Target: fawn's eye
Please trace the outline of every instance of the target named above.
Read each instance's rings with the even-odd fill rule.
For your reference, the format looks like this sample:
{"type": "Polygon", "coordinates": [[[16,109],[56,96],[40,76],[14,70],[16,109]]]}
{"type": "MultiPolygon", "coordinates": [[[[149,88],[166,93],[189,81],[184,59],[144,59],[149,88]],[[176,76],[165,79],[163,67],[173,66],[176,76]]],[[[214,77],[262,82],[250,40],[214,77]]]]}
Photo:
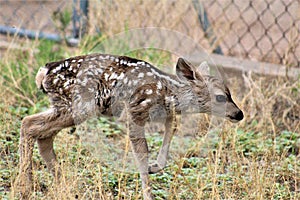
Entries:
{"type": "Polygon", "coordinates": [[[221,103],[225,103],[226,101],[226,96],[222,95],[216,95],[216,101],[221,103]]]}

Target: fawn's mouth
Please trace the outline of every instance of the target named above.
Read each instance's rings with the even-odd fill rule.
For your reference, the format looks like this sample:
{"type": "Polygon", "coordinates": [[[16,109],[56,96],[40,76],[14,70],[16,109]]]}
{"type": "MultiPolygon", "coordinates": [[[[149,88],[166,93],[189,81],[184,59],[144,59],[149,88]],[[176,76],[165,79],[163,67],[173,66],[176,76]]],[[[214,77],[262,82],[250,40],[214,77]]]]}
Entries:
{"type": "Polygon", "coordinates": [[[238,113],[233,116],[229,115],[226,116],[230,122],[236,123],[240,121],[244,118],[243,112],[241,111],[238,112],[238,113]]]}
{"type": "Polygon", "coordinates": [[[238,120],[229,116],[227,118],[230,122],[235,123],[239,122],[241,120],[238,120]]]}

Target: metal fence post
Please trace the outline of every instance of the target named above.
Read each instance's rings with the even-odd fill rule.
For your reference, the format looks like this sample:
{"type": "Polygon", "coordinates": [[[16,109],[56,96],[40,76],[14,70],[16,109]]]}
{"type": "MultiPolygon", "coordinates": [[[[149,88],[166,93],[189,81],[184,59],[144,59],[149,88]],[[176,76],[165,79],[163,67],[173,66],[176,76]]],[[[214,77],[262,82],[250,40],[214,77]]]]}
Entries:
{"type": "Polygon", "coordinates": [[[73,26],[73,38],[80,39],[85,34],[87,26],[88,12],[88,0],[78,0],[73,0],[73,14],[72,18],[73,26]],[[79,8],[78,5],[78,1],[79,1],[79,8]]]}
{"type": "Polygon", "coordinates": [[[57,34],[46,33],[33,30],[31,30],[20,28],[13,27],[0,25],[0,34],[17,35],[20,37],[23,37],[31,39],[37,39],[35,38],[42,39],[46,39],[57,42],[61,42],[61,37],[57,34]]]}
{"type": "MultiPolygon", "coordinates": [[[[214,45],[215,41],[216,41],[216,37],[214,33],[212,28],[211,27],[210,23],[207,17],[207,14],[203,5],[201,1],[200,3],[199,0],[193,0],[192,2],[194,7],[197,12],[198,18],[201,26],[205,34],[205,37],[210,41],[210,45],[214,45]]],[[[220,54],[224,55],[219,45],[213,50],[213,53],[220,54]]]]}

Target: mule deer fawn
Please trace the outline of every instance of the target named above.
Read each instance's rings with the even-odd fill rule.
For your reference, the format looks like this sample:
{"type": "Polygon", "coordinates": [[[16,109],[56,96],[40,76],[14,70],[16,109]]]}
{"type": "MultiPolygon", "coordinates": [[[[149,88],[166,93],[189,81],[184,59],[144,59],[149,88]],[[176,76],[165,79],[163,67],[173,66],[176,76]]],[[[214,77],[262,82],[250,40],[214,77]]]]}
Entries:
{"type": "Polygon", "coordinates": [[[243,120],[243,113],[232,100],[229,90],[223,81],[206,73],[201,72],[201,67],[195,67],[183,58],[179,58],[176,67],[176,76],[165,73],[144,61],[122,56],[117,56],[101,54],[84,55],[46,64],[46,66],[41,67],[36,77],[36,85],[49,96],[51,103],[51,108],[44,112],[25,117],[22,122],[20,134],[20,166],[19,185],[22,189],[21,195],[24,199],[29,197],[32,184],[32,157],[34,144],[37,140],[39,151],[48,168],[56,177],[60,177],[60,170],[56,166],[56,158],[53,148],[53,139],[60,130],[81,123],[89,118],[102,115],[107,116],[119,116],[126,106],[129,119],[129,136],[142,183],[143,195],[144,199],[152,199],[148,174],[157,172],[165,168],[170,143],[173,135],[176,130],[176,123],[174,126],[175,115],[183,113],[207,113],[224,117],[232,122],[243,120]],[[158,155],[156,163],[148,165],[148,148],[144,133],[145,122],[164,120],[165,130],[163,143],[158,155]]]}

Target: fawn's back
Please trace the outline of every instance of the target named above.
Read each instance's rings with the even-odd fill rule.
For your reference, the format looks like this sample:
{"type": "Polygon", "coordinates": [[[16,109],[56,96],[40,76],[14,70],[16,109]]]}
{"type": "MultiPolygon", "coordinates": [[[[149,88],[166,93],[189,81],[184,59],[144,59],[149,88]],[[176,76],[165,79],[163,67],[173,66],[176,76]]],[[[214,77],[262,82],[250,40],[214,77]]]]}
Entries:
{"type": "Polygon", "coordinates": [[[125,101],[129,103],[135,116],[136,120],[143,121],[147,121],[149,117],[148,110],[155,105],[160,105],[165,106],[167,94],[167,90],[182,86],[177,77],[173,75],[168,75],[144,61],[122,56],[117,56],[101,54],[93,54],[86,56],[80,56],[56,62],[49,63],[38,72],[36,79],[37,85],[50,97],[51,103],[56,109],[70,112],[77,117],[85,119],[86,115],[101,114],[110,116],[115,115],[119,116],[123,108],[120,102],[125,101]]]}

